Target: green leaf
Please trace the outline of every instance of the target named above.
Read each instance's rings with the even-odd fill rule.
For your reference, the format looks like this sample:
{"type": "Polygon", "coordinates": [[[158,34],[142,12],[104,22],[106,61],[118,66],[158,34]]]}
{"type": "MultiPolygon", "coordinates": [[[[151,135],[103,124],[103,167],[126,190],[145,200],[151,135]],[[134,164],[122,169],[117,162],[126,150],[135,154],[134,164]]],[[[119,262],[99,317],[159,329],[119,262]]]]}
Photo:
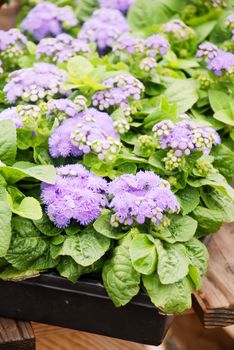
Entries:
{"type": "Polygon", "coordinates": [[[156,247],[158,255],[158,264],[157,269],[159,277],[161,283],[166,284],[171,284],[181,280],[185,277],[188,273],[189,260],[187,256],[185,247],[181,243],[170,244],[166,243],[162,244],[159,240],[155,240],[156,247]]]}
{"type": "Polygon", "coordinates": [[[223,222],[222,212],[218,210],[205,208],[201,206],[198,206],[193,212],[193,217],[197,220],[199,225],[198,228],[197,233],[198,237],[206,235],[212,233],[216,232],[219,229],[223,222]]]}
{"type": "Polygon", "coordinates": [[[167,313],[182,313],[187,309],[191,308],[191,298],[192,286],[188,278],[186,277],[182,280],[176,283],[172,284],[163,285],[160,280],[156,273],[151,275],[142,277],[144,286],[153,304],[164,312],[167,313]]]}
{"type": "Polygon", "coordinates": [[[198,86],[196,80],[195,80],[191,78],[187,79],[181,80],[176,80],[170,84],[170,86],[166,89],[165,94],[165,95],[168,99],[170,103],[174,103],[176,104],[178,108],[180,113],[183,113],[190,109],[197,101],[198,99],[198,86]]]}
{"type": "Polygon", "coordinates": [[[36,220],[34,218],[34,224],[38,230],[42,233],[47,236],[56,236],[62,232],[62,229],[56,227],[50,220],[46,214],[42,214],[44,215],[40,218],[42,219],[36,220]]]}
{"type": "Polygon", "coordinates": [[[72,77],[72,79],[76,79],[78,80],[83,78],[89,74],[94,68],[94,67],[90,62],[89,60],[81,56],[75,56],[68,61],[67,65],[67,69],[70,77],[72,77]]]}
{"type": "Polygon", "coordinates": [[[207,249],[204,244],[194,237],[193,239],[192,239],[185,243],[185,245],[190,262],[190,267],[189,274],[196,288],[197,289],[201,288],[201,285],[202,279],[206,271],[208,262],[208,253],[207,249]]]}
{"type": "Polygon", "coordinates": [[[234,177],[234,160],[233,162],[234,157],[234,153],[229,148],[222,144],[220,144],[213,149],[212,154],[213,156],[214,154],[214,160],[213,164],[225,178],[229,179],[231,181],[234,177]]]}
{"type": "Polygon", "coordinates": [[[40,204],[35,198],[31,197],[25,197],[20,203],[14,202],[13,202],[12,198],[9,194],[8,197],[8,202],[13,213],[19,215],[19,216],[34,220],[39,220],[42,216],[42,210],[40,204]]]}
{"type": "Polygon", "coordinates": [[[147,1],[147,7],[144,0],[137,0],[133,5],[128,12],[128,22],[132,30],[136,31],[148,29],[154,25],[161,24],[165,22],[169,19],[171,15],[171,11],[165,6],[158,1],[150,0],[147,1]]]}
{"type": "Polygon", "coordinates": [[[179,200],[183,216],[184,215],[186,215],[194,210],[198,205],[200,201],[200,196],[199,191],[194,188],[190,186],[186,186],[186,188],[177,192],[176,194],[178,199],[179,200]]]}
{"type": "Polygon", "coordinates": [[[111,224],[110,222],[112,214],[109,210],[107,210],[103,212],[101,216],[99,216],[97,220],[94,222],[93,226],[96,231],[104,236],[114,239],[119,239],[123,237],[126,233],[127,232],[122,232],[120,228],[114,228],[111,224]]]}
{"type": "Polygon", "coordinates": [[[197,221],[192,218],[189,216],[172,215],[171,219],[171,223],[169,227],[165,228],[162,232],[160,231],[157,233],[156,231],[156,236],[161,239],[164,240],[169,243],[181,242],[185,242],[192,238],[194,235],[196,231],[197,227],[197,221]]]}
{"type": "Polygon", "coordinates": [[[139,291],[140,278],[140,274],[133,268],[129,252],[129,248],[131,240],[131,235],[129,235],[122,239],[119,244],[114,250],[111,258],[107,260],[104,264],[102,274],[104,285],[107,292],[116,307],[119,307],[127,304],[139,291]]]}
{"type": "Polygon", "coordinates": [[[156,269],[157,257],[155,245],[148,239],[148,235],[146,234],[138,234],[133,237],[133,238],[130,244],[130,255],[133,267],[134,267],[136,271],[142,274],[148,275],[153,273],[156,269]]]}
{"type": "Polygon", "coordinates": [[[211,106],[214,112],[215,112],[222,110],[229,109],[229,105],[231,100],[231,97],[224,92],[219,90],[210,90],[208,91],[209,101],[211,106]]]}
{"type": "Polygon", "coordinates": [[[38,271],[34,271],[30,269],[24,271],[20,271],[15,268],[11,266],[9,266],[4,269],[4,270],[0,272],[0,279],[4,280],[21,281],[30,278],[39,276],[39,272],[38,271]]]}
{"type": "Polygon", "coordinates": [[[75,236],[70,236],[66,238],[60,251],[58,255],[63,255],[72,257],[77,263],[83,266],[88,266],[92,264],[96,261],[100,259],[110,247],[110,239],[98,233],[90,226],[85,229],[80,233],[75,236]]]}
{"type": "Polygon", "coordinates": [[[197,39],[199,43],[203,41],[207,38],[214,28],[216,23],[216,21],[212,20],[207,22],[206,22],[192,28],[195,30],[195,31],[197,35],[197,39]]]}
{"type": "Polygon", "coordinates": [[[74,283],[77,281],[82,274],[82,273],[85,268],[82,266],[76,263],[72,258],[68,256],[64,256],[61,261],[56,268],[60,274],[62,276],[68,279],[74,283]]]}
{"type": "Polygon", "coordinates": [[[5,256],[10,245],[11,237],[11,219],[12,213],[9,206],[7,198],[7,192],[4,188],[0,188],[0,257],[4,257],[5,256]]]}
{"type": "Polygon", "coordinates": [[[78,19],[82,20],[80,21],[85,21],[91,16],[95,9],[99,7],[99,4],[97,0],[79,0],[78,4],[76,6],[75,11],[77,15],[78,19]]]}
{"type": "Polygon", "coordinates": [[[0,160],[8,165],[10,165],[14,163],[16,155],[16,128],[14,123],[10,120],[4,120],[0,121],[0,160]]]}
{"type": "Polygon", "coordinates": [[[26,168],[25,169],[22,163],[26,163],[24,162],[19,162],[14,164],[14,166],[10,167],[6,166],[2,167],[0,167],[0,171],[3,175],[9,184],[13,184],[25,178],[26,177],[31,177],[43,182],[49,183],[50,184],[54,184],[55,182],[56,176],[56,172],[54,166],[50,165],[35,165],[31,163],[28,163],[31,165],[26,168]]]}

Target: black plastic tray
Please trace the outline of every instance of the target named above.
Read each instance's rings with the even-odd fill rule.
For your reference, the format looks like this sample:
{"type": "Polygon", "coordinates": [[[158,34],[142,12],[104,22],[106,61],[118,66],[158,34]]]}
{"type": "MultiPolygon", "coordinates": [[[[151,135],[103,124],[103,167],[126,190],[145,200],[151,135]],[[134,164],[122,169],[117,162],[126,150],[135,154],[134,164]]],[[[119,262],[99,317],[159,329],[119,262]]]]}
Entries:
{"type": "Polygon", "coordinates": [[[97,279],[84,277],[74,284],[54,273],[47,273],[35,278],[17,282],[7,281],[0,281],[0,316],[18,319],[29,321],[34,321],[103,335],[151,345],[159,345],[162,341],[173,317],[160,314],[157,308],[152,304],[147,296],[141,292],[127,305],[121,308],[115,308],[112,302],[107,295],[103,286],[97,279]]]}

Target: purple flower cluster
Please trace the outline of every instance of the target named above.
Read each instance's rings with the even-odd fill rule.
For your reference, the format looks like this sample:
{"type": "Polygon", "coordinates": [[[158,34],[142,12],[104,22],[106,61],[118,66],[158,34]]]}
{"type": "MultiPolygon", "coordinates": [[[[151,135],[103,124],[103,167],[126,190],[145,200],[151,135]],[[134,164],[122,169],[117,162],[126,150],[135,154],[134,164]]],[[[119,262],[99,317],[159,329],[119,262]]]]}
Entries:
{"type": "Polygon", "coordinates": [[[119,75],[115,77],[105,80],[102,84],[109,89],[99,91],[93,95],[92,100],[93,106],[97,107],[101,110],[106,110],[112,107],[121,107],[125,115],[129,116],[131,112],[129,105],[130,102],[134,100],[139,100],[141,95],[144,90],[144,86],[139,80],[134,77],[130,75],[119,75]]]}
{"type": "Polygon", "coordinates": [[[116,9],[124,13],[134,4],[136,0],[99,0],[100,7],[115,9],[116,9]]]}
{"type": "Polygon", "coordinates": [[[36,102],[40,100],[45,98],[49,99],[57,94],[65,94],[65,92],[61,89],[60,85],[66,80],[66,76],[64,72],[60,70],[54,65],[47,63],[36,63],[32,68],[28,68],[15,71],[9,74],[10,80],[4,88],[4,92],[9,103],[15,103],[18,98],[26,102],[36,102]]]}
{"type": "Polygon", "coordinates": [[[68,29],[77,25],[77,20],[75,15],[70,6],[61,7],[61,8],[49,2],[41,2],[31,10],[25,18],[22,23],[22,29],[27,32],[31,34],[35,39],[39,41],[43,38],[47,36],[56,36],[61,33],[64,29],[68,29]]]}
{"type": "Polygon", "coordinates": [[[0,121],[5,120],[10,120],[14,122],[17,129],[18,128],[22,128],[23,126],[22,120],[20,115],[19,115],[17,111],[17,107],[11,107],[4,110],[0,113],[0,121]]]}
{"type": "Polygon", "coordinates": [[[221,51],[223,50],[218,50],[218,52],[216,56],[211,60],[208,62],[207,67],[210,71],[213,71],[216,76],[220,76],[224,75],[224,74],[233,76],[234,72],[234,54],[229,52],[221,51]]]}
{"type": "Polygon", "coordinates": [[[70,99],[66,98],[56,99],[58,100],[51,99],[48,103],[48,115],[52,115],[56,116],[59,121],[62,121],[66,119],[71,117],[75,117],[79,112],[87,108],[86,102],[87,102],[86,98],[82,95],[78,95],[73,102],[70,99]]]}
{"type": "Polygon", "coordinates": [[[113,122],[107,113],[100,112],[93,108],[91,108],[79,113],[76,117],[65,120],[54,132],[49,139],[49,144],[50,154],[55,158],[59,157],[78,156],[89,153],[92,151],[97,154],[99,159],[102,160],[113,161],[119,151],[121,145],[118,134],[115,132],[113,122]]]}
{"type": "Polygon", "coordinates": [[[207,42],[205,43],[203,43],[198,46],[199,50],[197,51],[197,55],[195,55],[199,58],[205,58],[206,62],[207,60],[208,62],[216,57],[218,53],[218,49],[219,50],[217,46],[211,43],[207,42]]]}
{"type": "Polygon", "coordinates": [[[146,40],[134,38],[126,36],[122,36],[115,44],[113,48],[113,52],[118,56],[125,54],[132,56],[134,56],[134,62],[136,58],[140,59],[139,65],[141,69],[147,72],[155,68],[157,64],[156,57],[160,55],[161,56],[165,55],[168,51],[169,47],[169,43],[168,40],[158,33],[157,35],[153,35],[149,36],[146,40]]]}
{"type": "Polygon", "coordinates": [[[78,36],[79,39],[89,42],[96,42],[98,49],[102,51],[107,48],[112,47],[115,41],[124,33],[129,32],[129,28],[126,20],[120,11],[113,9],[103,8],[95,11],[90,18],[84,23],[78,36]]]}
{"type": "Polygon", "coordinates": [[[195,124],[189,120],[184,120],[179,122],[175,125],[172,121],[168,120],[164,120],[156,124],[155,124],[152,130],[155,136],[159,142],[160,148],[164,150],[169,149],[168,153],[164,159],[165,163],[165,168],[168,170],[173,170],[177,168],[181,168],[184,163],[184,157],[189,154],[193,151],[201,151],[207,154],[209,153],[213,145],[217,145],[221,142],[220,138],[218,134],[213,128],[207,127],[200,127],[195,124]]]}
{"type": "Polygon", "coordinates": [[[168,34],[172,37],[173,41],[179,42],[188,40],[194,37],[195,35],[195,33],[193,29],[189,27],[182,21],[178,19],[174,19],[166,23],[163,27],[163,31],[168,34]]]}
{"type": "Polygon", "coordinates": [[[23,55],[27,41],[26,37],[17,29],[16,28],[12,28],[11,30],[5,31],[0,30],[0,56],[4,63],[5,64],[10,67],[15,65],[16,64],[16,60],[22,55],[23,55]]]}
{"type": "Polygon", "coordinates": [[[43,202],[46,206],[46,210],[50,220],[54,222],[57,227],[64,228],[68,226],[71,220],[75,220],[82,225],[86,225],[94,221],[100,215],[103,208],[107,206],[106,192],[107,184],[105,180],[95,175],[79,164],[72,165],[67,165],[56,169],[57,175],[56,182],[54,185],[43,183],[41,187],[41,197],[43,202]]]}
{"type": "Polygon", "coordinates": [[[119,177],[110,183],[108,187],[108,192],[112,199],[110,203],[110,207],[114,212],[111,219],[112,226],[118,226],[119,224],[131,225],[135,222],[142,224],[148,219],[156,226],[163,222],[166,213],[175,212],[179,211],[179,204],[171,190],[168,182],[162,179],[151,171],[139,171],[136,175],[126,174],[119,177]]]}
{"type": "Polygon", "coordinates": [[[37,47],[36,55],[38,59],[43,58],[47,58],[53,63],[62,63],[77,55],[85,54],[91,51],[87,43],[78,39],[75,39],[69,35],[64,33],[59,35],[55,38],[45,38],[40,41],[37,47]]]}

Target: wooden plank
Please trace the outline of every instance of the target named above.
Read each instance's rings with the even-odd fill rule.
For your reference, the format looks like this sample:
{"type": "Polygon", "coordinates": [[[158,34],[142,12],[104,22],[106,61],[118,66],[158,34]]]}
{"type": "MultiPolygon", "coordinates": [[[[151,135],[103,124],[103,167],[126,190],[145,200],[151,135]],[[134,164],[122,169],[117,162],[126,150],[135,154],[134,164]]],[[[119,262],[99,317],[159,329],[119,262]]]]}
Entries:
{"type": "Polygon", "coordinates": [[[35,339],[33,330],[29,322],[17,321],[12,319],[0,318],[0,350],[35,350],[35,339]]]}
{"type": "Polygon", "coordinates": [[[195,310],[198,314],[206,328],[230,326],[234,324],[234,256],[233,252],[234,244],[234,223],[225,224],[211,240],[208,246],[209,255],[210,255],[208,268],[206,276],[204,279],[201,291],[194,293],[194,301],[193,305],[195,310]]]}

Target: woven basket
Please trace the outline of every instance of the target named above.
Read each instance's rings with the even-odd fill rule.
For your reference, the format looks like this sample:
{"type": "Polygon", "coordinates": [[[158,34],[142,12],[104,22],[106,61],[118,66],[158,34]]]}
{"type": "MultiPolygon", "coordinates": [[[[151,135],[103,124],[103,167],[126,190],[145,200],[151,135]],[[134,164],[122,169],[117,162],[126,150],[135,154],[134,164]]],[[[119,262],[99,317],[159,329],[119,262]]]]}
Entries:
{"type": "Polygon", "coordinates": [[[4,5],[0,7],[0,29],[3,30],[7,30],[15,26],[16,21],[16,17],[20,9],[21,0],[13,0],[8,4],[4,4],[4,5]]]}

